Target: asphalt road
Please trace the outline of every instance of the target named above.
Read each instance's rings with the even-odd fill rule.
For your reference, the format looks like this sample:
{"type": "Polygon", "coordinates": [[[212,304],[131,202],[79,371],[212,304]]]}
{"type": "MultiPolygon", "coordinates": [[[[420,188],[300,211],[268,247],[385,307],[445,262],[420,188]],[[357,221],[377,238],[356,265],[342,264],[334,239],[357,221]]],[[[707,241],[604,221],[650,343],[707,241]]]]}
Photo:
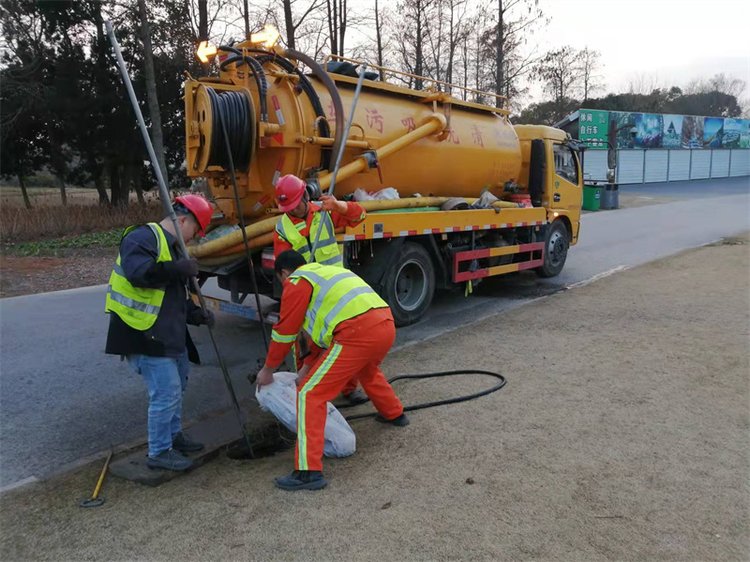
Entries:
{"type": "MultiPolygon", "coordinates": [[[[108,318],[103,314],[104,286],[100,286],[0,300],[0,489],[31,478],[42,478],[68,465],[113,446],[145,438],[147,401],[142,381],[115,357],[103,353],[108,318]]],[[[565,271],[555,279],[539,280],[532,272],[487,280],[467,299],[456,293],[441,296],[421,323],[398,330],[397,346],[405,346],[517,306],[543,295],[628,267],[635,266],[750,229],[750,188],[747,177],[701,182],[622,187],[622,196],[635,191],[673,198],[672,203],[584,214],[579,244],[571,249],[565,271]]],[[[217,324],[216,336],[240,395],[252,392],[246,376],[263,352],[258,326],[234,317],[222,316],[217,324]]],[[[203,357],[204,365],[194,368],[185,398],[184,419],[188,421],[229,406],[228,396],[205,330],[191,328],[203,357]]]]}

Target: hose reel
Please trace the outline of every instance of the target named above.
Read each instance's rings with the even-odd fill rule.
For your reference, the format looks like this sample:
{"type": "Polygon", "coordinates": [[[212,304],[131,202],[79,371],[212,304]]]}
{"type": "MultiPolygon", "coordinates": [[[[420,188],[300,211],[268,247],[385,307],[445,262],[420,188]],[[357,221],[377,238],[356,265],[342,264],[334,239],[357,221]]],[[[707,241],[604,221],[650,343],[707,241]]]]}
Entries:
{"type": "Polygon", "coordinates": [[[222,131],[222,123],[226,128],[229,138],[235,169],[245,172],[249,167],[256,145],[257,129],[252,99],[242,91],[234,90],[217,90],[203,84],[196,89],[194,109],[195,119],[198,123],[200,134],[199,146],[195,170],[202,173],[214,165],[229,170],[229,156],[226,149],[222,131]]]}

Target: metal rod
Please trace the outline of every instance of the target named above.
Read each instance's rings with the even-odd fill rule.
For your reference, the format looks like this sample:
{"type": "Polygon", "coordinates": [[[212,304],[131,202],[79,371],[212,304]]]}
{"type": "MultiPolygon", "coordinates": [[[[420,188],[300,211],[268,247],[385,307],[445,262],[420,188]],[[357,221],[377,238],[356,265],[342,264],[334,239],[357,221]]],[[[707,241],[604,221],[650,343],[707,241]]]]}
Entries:
{"type": "Polygon", "coordinates": [[[110,450],[105,462],[94,490],[90,499],[94,500],[98,498],[100,492],[106,475],[109,464],[113,454],[112,450],[110,450]]]}
{"type": "MultiPolygon", "coordinates": [[[[138,122],[152,165],[158,184],[163,205],[172,222],[181,252],[185,256],[189,255],[177,221],[177,216],[170,202],[170,196],[154,151],[152,143],[136,96],[118,43],[115,36],[111,21],[106,21],[105,24],[121,74],[138,122]]],[[[243,422],[239,404],[228,370],[218,347],[212,328],[207,326],[211,342],[221,369],[233,406],[239,424],[246,443],[252,454],[252,450],[249,437],[243,422]]],[[[201,307],[206,311],[206,303],[197,280],[194,276],[191,280],[192,289],[198,297],[201,307]]]]}
{"type": "MultiPolygon", "coordinates": [[[[343,133],[343,137],[337,153],[334,168],[331,174],[331,181],[327,195],[332,195],[335,188],[336,177],[338,173],[346,144],[352,125],[358,100],[364,79],[367,64],[363,63],[361,67],[352,103],[349,120],[347,122],[343,133]]],[[[310,260],[315,261],[315,253],[323,227],[322,222],[316,234],[315,240],[311,248],[310,255],[310,260]]]]}

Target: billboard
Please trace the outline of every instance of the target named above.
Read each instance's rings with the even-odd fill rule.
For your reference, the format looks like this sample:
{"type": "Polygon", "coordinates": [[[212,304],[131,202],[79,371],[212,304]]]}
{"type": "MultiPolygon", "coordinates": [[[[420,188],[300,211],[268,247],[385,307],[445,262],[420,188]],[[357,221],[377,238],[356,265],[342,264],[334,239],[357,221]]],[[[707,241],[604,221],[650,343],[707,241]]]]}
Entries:
{"type": "Polygon", "coordinates": [[[644,113],[642,114],[634,114],[635,132],[635,138],[632,140],[636,148],[659,148],[662,146],[663,124],[663,116],[660,114],[652,114],[644,113]]]}
{"type": "Polygon", "coordinates": [[[703,148],[704,118],[696,116],[685,116],[683,121],[682,134],[682,148],[689,149],[703,148]]]}
{"type": "Polygon", "coordinates": [[[579,139],[585,142],[589,149],[607,149],[608,132],[613,130],[615,138],[615,147],[619,149],[656,149],[660,148],[667,149],[727,149],[750,148],[750,120],[746,119],[632,112],[625,112],[579,109],[579,139]]]}
{"type": "Polygon", "coordinates": [[[703,143],[704,148],[721,148],[722,143],[722,139],[724,135],[724,118],[709,117],[704,118],[703,143]]]}
{"type": "Polygon", "coordinates": [[[664,148],[681,148],[683,120],[683,115],[664,114],[663,119],[662,146],[664,148]]]}
{"type": "Polygon", "coordinates": [[[579,139],[585,142],[589,149],[607,149],[608,115],[608,111],[581,109],[579,112],[579,139]]]}
{"type": "Polygon", "coordinates": [[[636,120],[640,119],[641,113],[621,112],[610,112],[610,129],[614,129],[616,137],[616,148],[620,149],[635,148],[635,136],[637,133],[636,120]]]}

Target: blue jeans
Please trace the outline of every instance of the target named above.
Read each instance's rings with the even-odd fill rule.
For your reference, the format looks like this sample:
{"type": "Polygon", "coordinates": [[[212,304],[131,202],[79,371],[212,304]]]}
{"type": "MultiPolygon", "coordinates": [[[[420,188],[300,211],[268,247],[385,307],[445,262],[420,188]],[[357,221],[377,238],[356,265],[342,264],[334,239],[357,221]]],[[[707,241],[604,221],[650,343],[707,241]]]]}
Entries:
{"type": "Polygon", "coordinates": [[[171,448],[174,436],[181,431],[182,395],[186,387],[189,368],[187,352],[178,358],[158,357],[134,354],[126,357],[132,369],[137,373],[142,375],[147,386],[149,397],[148,420],[148,433],[149,457],[154,457],[171,448]]]}

